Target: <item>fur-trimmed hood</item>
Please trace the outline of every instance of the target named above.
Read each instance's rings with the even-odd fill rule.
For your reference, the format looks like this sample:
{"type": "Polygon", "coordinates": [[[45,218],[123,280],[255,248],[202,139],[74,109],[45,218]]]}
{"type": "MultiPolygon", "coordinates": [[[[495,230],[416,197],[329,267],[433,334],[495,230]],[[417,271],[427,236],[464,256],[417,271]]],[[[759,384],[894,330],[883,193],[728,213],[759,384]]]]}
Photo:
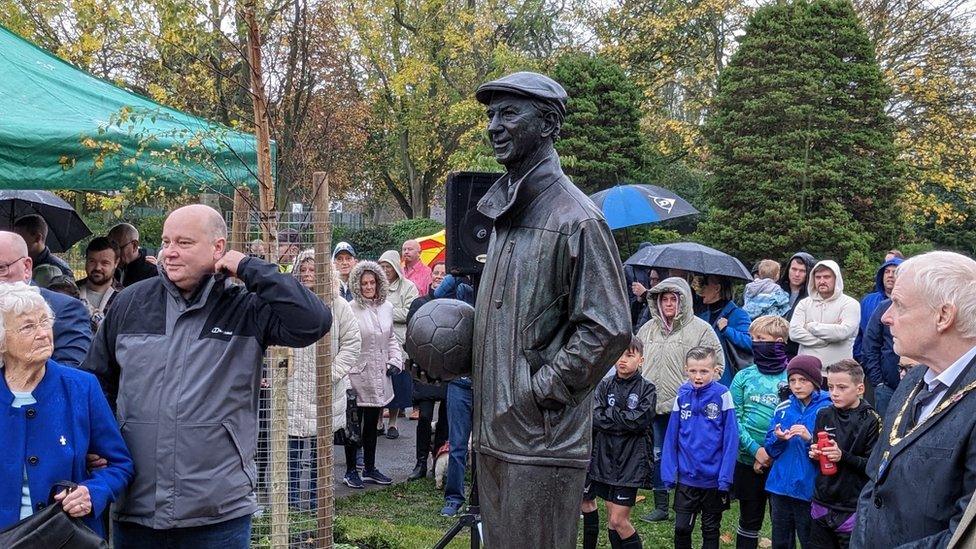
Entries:
{"type": "Polygon", "coordinates": [[[375,306],[381,304],[387,300],[389,292],[389,284],[382,268],[378,263],[371,261],[360,261],[351,271],[349,277],[349,288],[353,295],[356,302],[361,306],[375,306]],[[373,299],[367,299],[362,296],[360,285],[361,276],[367,271],[373,272],[377,280],[377,297],[373,299]]]}

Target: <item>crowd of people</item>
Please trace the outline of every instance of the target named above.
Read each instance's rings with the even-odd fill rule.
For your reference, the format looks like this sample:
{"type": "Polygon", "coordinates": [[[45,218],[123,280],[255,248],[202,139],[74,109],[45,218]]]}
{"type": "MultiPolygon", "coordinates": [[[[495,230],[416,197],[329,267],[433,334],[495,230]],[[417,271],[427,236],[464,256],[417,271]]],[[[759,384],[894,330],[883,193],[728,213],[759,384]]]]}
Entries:
{"type": "MultiPolygon", "coordinates": [[[[422,305],[434,299],[475,300],[477,281],[421,261],[419,244],[411,239],[373,261],[358,256],[354,244],[338,242],[329,258],[316,258],[293,231],[281,231],[275,255],[255,240],[245,254],[228,248],[226,225],[217,211],[196,204],[175,210],[166,219],[158,254],[142,247],[137,228],[122,223],[87,243],[82,279],[44,245],[48,228],[41,216],[25,216],[0,234],[0,350],[4,375],[0,393],[11,410],[0,422],[10,441],[0,453],[0,529],[55,503],[102,535],[107,534],[106,510],[114,503],[113,542],[119,548],[247,546],[261,466],[254,458],[267,433],[261,420],[263,351],[274,344],[296,348],[288,379],[289,504],[300,511],[314,507],[317,418],[315,391],[316,341],[331,336],[334,444],[343,446],[346,468],[342,482],[354,489],[394,482],[377,465],[377,439],[397,439],[408,408],[416,421],[416,446],[409,481],[425,478],[439,454],[449,455],[442,516],[456,516],[466,505],[465,480],[474,396],[471,377],[440,381],[415,368],[403,348],[408,321],[422,305]],[[331,258],[333,302],[325,304],[312,293],[318,267],[331,258]],[[67,478],[79,487],[48,496],[51,485],[67,478]]],[[[630,513],[641,489],[651,489],[654,509],[640,520],[674,523],[674,547],[688,548],[699,517],[704,548],[718,548],[722,514],[738,499],[737,548],[756,548],[769,506],[773,548],[942,547],[969,531],[963,516],[976,488],[976,402],[966,397],[976,384],[976,261],[958,254],[937,251],[906,260],[892,249],[878,268],[875,290],[859,300],[846,294],[841,266],[800,251],[782,264],[770,258],[757,262],[739,300],[731,278],[674,269],[626,266],[633,339],[593,394],[592,454],[581,496],[584,548],[596,547],[601,531],[597,497],[605,501],[611,547],[641,547],[630,513]]]]}

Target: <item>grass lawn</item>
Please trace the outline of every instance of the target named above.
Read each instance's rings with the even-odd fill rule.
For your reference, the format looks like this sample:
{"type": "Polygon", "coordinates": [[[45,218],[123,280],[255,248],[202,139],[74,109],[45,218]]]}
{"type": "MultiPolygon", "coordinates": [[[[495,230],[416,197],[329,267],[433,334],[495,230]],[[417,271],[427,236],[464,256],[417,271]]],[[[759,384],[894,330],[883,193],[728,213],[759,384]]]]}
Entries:
{"type": "MultiPolygon", "coordinates": [[[[430,478],[421,481],[396,485],[382,490],[353,495],[337,501],[339,540],[362,547],[377,549],[424,549],[432,547],[455,521],[438,515],[443,503],[443,493],[436,490],[430,478]]],[[[640,534],[645,548],[652,549],[673,547],[673,522],[648,524],[636,519],[651,510],[651,492],[641,492],[647,499],[638,503],[633,512],[634,523],[640,534]]],[[[721,539],[723,548],[734,548],[735,528],[738,516],[738,506],[734,501],[732,508],[723,515],[721,539]]],[[[466,531],[449,546],[453,549],[466,549],[471,545],[466,531]]],[[[604,526],[598,547],[609,548],[605,527],[606,515],[601,502],[601,522],[604,526]]],[[[762,536],[769,538],[769,521],[767,516],[762,536]]],[[[694,544],[700,546],[700,534],[696,531],[694,544]]]]}

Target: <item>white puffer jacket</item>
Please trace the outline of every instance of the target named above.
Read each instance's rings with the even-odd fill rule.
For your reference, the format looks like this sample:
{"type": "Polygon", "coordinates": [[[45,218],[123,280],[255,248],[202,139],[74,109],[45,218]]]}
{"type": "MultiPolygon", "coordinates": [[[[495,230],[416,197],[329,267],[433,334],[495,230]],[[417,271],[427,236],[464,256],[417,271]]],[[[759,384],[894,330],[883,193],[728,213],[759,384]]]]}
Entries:
{"type": "MultiPolygon", "coordinates": [[[[348,373],[357,363],[361,347],[361,339],[358,323],[350,305],[337,292],[338,280],[333,272],[333,300],[332,305],[333,323],[330,331],[332,360],[332,401],[333,431],[343,428],[346,422],[346,390],[350,388],[348,373]]],[[[294,349],[293,364],[288,383],[288,435],[295,437],[310,437],[316,435],[316,379],[315,370],[316,345],[294,349]]],[[[313,250],[305,250],[296,257],[292,275],[300,277],[300,263],[313,256],[313,250]]]]}
{"type": "Polygon", "coordinates": [[[349,377],[352,388],[357,392],[357,402],[359,406],[382,407],[394,399],[394,391],[391,379],[386,373],[389,365],[393,365],[403,371],[403,363],[401,346],[394,332],[394,306],[387,300],[388,286],[381,267],[376,263],[364,260],[356,265],[350,275],[350,289],[354,297],[351,307],[359,325],[362,344],[359,358],[356,365],[349,371],[349,377]],[[378,277],[377,298],[367,299],[362,296],[360,280],[364,271],[371,271],[378,277]]]}

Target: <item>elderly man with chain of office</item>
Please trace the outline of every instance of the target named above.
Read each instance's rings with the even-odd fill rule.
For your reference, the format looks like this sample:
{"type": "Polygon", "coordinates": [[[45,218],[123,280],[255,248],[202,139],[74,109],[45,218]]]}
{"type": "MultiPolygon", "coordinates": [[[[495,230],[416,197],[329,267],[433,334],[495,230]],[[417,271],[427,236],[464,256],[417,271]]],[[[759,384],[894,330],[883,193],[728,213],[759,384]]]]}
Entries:
{"type": "Polygon", "coordinates": [[[474,412],[473,447],[477,454],[477,473],[485,542],[487,547],[575,548],[580,498],[590,453],[592,390],[628,345],[631,337],[629,310],[617,249],[602,214],[562,171],[554,147],[565,112],[566,92],[557,82],[537,73],[516,73],[479,86],[475,97],[487,106],[488,132],[496,158],[507,170],[479,202],[478,210],[495,221],[476,304],[473,364],[474,412]]]}
{"type": "Polygon", "coordinates": [[[925,548],[943,548],[947,546],[976,488],[976,260],[951,252],[931,252],[907,260],[898,267],[896,282],[891,294],[892,304],[881,318],[891,329],[896,354],[923,364],[910,371],[899,385],[888,407],[880,439],[867,465],[869,480],[861,494],[857,510],[857,522],[850,545],[855,549],[925,548]]]}

